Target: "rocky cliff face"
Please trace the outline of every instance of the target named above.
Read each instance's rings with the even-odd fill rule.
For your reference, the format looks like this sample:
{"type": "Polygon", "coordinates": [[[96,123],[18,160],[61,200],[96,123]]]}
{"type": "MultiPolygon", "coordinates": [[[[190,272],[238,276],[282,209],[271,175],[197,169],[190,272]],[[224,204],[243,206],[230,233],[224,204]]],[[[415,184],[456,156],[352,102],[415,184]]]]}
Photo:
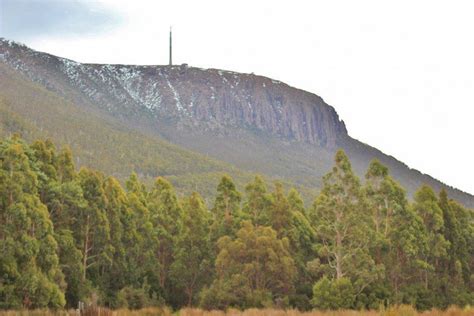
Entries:
{"type": "Polygon", "coordinates": [[[34,51],[26,47],[7,40],[0,40],[0,60],[16,69],[34,81],[42,84],[46,87],[69,98],[73,96],[75,101],[91,103],[114,114],[120,113],[125,118],[136,113],[147,113],[159,119],[175,120],[180,126],[195,127],[208,130],[217,130],[229,127],[243,127],[260,130],[278,136],[331,148],[335,147],[339,139],[347,134],[345,126],[333,108],[329,106],[319,97],[313,94],[293,88],[281,82],[259,76],[212,69],[193,68],[186,65],[176,66],[143,66],[82,64],[66,59],[34,51]]]}
{"type": "MultiPolygon", "coordinates": [[[[433,178],[416,170],[411,169],[400,161],[350,137],[334,109],[314,94],[291,87],[281,82],[260,76],[213,69],[202,69],[185,66],[146,66],[83,64],[66,59],[32,50],[23,45],[0,38],[0,63],[23,78],[36,83],[47,91],[70,101],[86,114],[99,116],[107,122],[129,131],[139,131],[148,136],[163,139],[173,144],[218,160],[230,163],[243,171],[266,174],[272,177],[290,181],[309,188],[318,188],[323,175],[327,173],[333,164],[333,156],[337,148],[343,148],[348,154],[358,175],[363,178],[370,160],[376,158],[389,167],[392,174],[412,195],[421,184],[430,184],[436,191],[445,188],[451,197],[470,207],[474,207],[474,196],[448,186],[433,178]]],[[[145,157],[151,149],[141,148],[145,157]]],[[[92,156],[99,153],[89,152],[92,156]]]]}

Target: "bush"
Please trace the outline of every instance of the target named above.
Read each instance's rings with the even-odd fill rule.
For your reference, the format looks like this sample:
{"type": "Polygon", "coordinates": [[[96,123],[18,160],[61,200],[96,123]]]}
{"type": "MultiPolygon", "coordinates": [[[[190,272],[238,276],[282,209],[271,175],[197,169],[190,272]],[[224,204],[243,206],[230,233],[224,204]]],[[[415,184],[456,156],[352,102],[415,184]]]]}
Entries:
{"type": "Polygon", "coordinates": [[[325,275],[313,286],[313,298],[311,301],[313,307],[325,310],[330,309],[349,309],[353,307],[355,300],[355,293],[351,281],[346,278],[342,278],[335,280],[329,280],[325,275]]]}
{"type": "Polygon", "coordinates": [[[126,287],[119,291],[117,298],[117,303],[119,307],[133,309],[138,309],[152,305],[149,297],[144,288],[140,288],[126,287]]]}

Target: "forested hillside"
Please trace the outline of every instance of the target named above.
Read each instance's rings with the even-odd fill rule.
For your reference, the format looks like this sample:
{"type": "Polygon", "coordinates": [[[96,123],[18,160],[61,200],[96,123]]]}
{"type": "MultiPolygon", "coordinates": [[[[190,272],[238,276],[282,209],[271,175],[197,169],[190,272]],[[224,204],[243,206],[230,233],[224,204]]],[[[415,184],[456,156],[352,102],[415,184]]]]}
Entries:
{"type": "MultiPolygon", "coordinates": [[[[111,121],[96,111],[82,108],[36,84],[26,80],[7,67],[0,64],[0,136],[5,138],[17,132],[29,142],[39,138],[49,138],[57,145],[69,145],[75,154],[75,161],[78,166],[90,166],[108,174],[113,175],[123,182],[133,170],[146,183],[152,183],[157,176],[166,176],[176,187],[180,193],[189,193],[197,190],[207,201],[213,194],[222,172],[232,175],[237,184],[241,187],[252,178],[251,173],[245,172],[229,164],[172,144],[158,136],[132,130],[123,124],[111,121]]],[[[305,199],[309,199],[317,190],[300,187],[305,199]]],[[[284,181],[285,185],[290,186],[289,181],[284,181]]]]}
{"type": "Polygon", "coordinates": [[[84,167],[76,169],[72,152],[67,147],[57,150],[51,141],[35,141],[29,145],[17,135],[0,141],[0,309],[77,306],[78,301],[112,307],[170,306],[176,308],[192,305],[205,308],[294,307],[301,309],[375,308],[402,303],[412,304],[419,309],[474,304],[474,212],[451,199],[444,190],[437,192],[425,184],[416,191],[413,202],[408,202],[405,190],[390,175],[388,169],[376,160],[371,162],[363,180],[357,177],[346,154],[341,150],[336,153],[332,169],[323,177],[321,191],[312,204],[305,206],[297,189],[285,190],[280,183],[268,184],[258,175],[239,191],[231,177],[222,175],[209,208],[197,192],[179,198],[167,178],[157,177],[152,186],[145,186],[133,172],[123,187],[114,176],[84,167]]]}

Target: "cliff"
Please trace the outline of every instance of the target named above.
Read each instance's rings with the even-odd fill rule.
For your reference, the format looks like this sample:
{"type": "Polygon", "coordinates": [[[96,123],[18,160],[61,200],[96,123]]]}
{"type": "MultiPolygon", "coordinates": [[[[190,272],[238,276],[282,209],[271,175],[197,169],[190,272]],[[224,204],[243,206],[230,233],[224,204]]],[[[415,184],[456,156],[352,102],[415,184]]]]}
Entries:
{"type": "Polygon", "coordinates": [[[243,126],[260,130],[275,135],[326,147],[335,147],[338,139],[347,134],[344,123],[340,120],[335,110],[316,95],[289,86],[281,82],[264,77],[251,74],[243,74],[222,70],[193,68],[186,65],[176,66],[147,66],[82,64],[66,59],[40,53],[10,41],[2,40],[0,44],[1,60],[35,81],[44,85],[48,88],[67,97],[71,96],[70,90],[76,90],[72,94],[76,101],[88,101],[112,113],[121,113],[125,117],[131,114],[145,111],[158,118],[174,119],[185,125],[214,130],[243,126]]]}
{"type": "MultiPolygon", "coordinates": [[[[246,172],[259,172],[315,189],[320,185],[321,177],[330,169],[334,152],[341,147],[348,153],[358,174],[362,177],[370,160],[376,157],[389,167],[393,175],[411,194],[424,182],[437,189],[446,188],[451,196],[468,206],[474,207],[474,196],[448,186],[431,177],[409,167],[396,159],[350,137],[343,122],[334,109],[315,94],[291,87],[284,83],[261,76],[214,69],[201,69],[185,65],[175,66],[150,66],[83,64],[63,58],[35,51],[21,44],[0,39],[0,62],[18,74],[94,115],[99,115],[109,121],[126,125],[132,131],[139,131],[151,137],[158,137],[179,146],[234,165],[246,172]]],[[[155,175],[152,171],[149,176],[155,175]]]]}

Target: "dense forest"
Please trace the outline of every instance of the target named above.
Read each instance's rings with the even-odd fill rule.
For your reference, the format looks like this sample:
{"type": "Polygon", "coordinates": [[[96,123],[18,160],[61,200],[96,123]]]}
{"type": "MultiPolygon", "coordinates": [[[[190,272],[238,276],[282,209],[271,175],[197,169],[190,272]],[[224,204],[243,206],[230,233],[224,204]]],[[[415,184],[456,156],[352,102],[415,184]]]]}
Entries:
{"type": "Polygon", "coordinates": [[[391,177],[387,168],[375,160],[370,163],[363,182],[353,173],[349,159],[342,150],[337,152],[332,170],[323,178],[321,191],[311,206],[306,207],[296,189],[287,191],[277,182],[269,189],[262,177],[257,176],[240,193],[230,177],[224,175],[217,187],[214,202],[207,205],[198,193],[179,198],[170,182],[160,177],[150,186],[145,186],[134,172],[123,185],[115,178],[87,168],[76,169],[71,151],[67,148],[57,150],[51,141],[37,141],[29,145],[17,135],[0,141],[0,309],[76,307],[79,301],[113,308],[124,307],[168,306],[175,309],[191,305],[211,309],[262,307],[292,307],[300,309],[376,308],[399,304],[411,304],[420,310],[458,305],[474,304],[474,213],[448,197],[445,191],[435,192],[428,186],[420,187],[412,201],[408,201],[405,190],[391,177]]]}

